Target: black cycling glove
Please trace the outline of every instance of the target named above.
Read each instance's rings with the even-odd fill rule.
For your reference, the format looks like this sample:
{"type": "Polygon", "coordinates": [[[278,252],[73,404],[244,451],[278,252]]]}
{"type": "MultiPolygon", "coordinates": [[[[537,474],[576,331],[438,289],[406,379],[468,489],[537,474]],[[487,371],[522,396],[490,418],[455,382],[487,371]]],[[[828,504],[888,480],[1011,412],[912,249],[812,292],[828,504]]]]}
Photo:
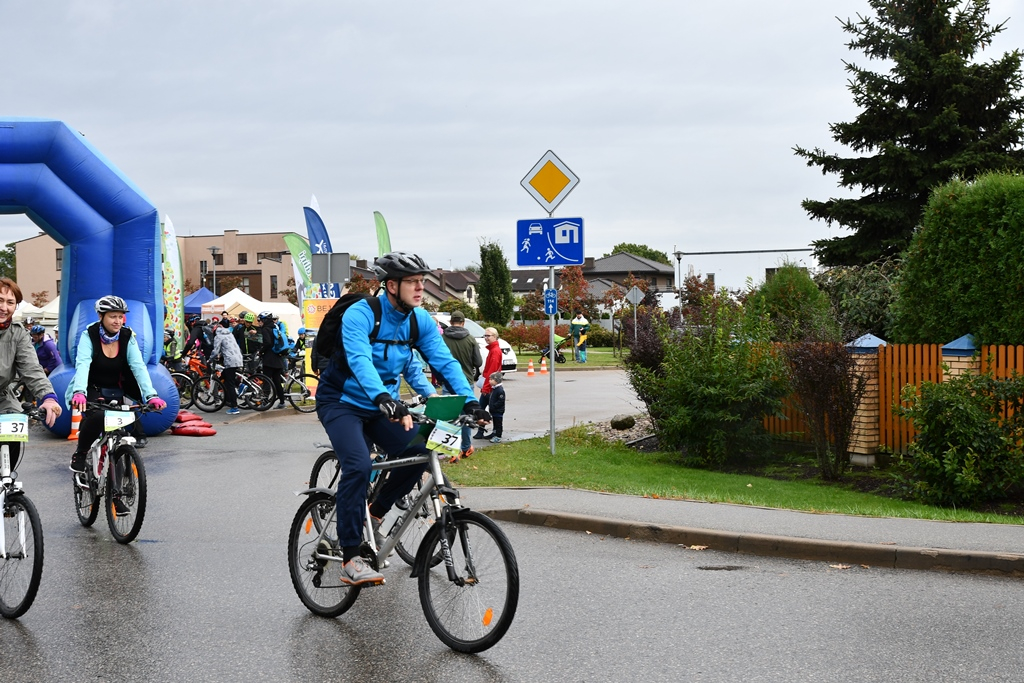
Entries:
{"type": "Polygon", "coordinates": [[[402,403],[395,400],[389,393],[382,393],[374,398],[374,402],[389,420],[399,420],[410,414],[408,408],[402,403]]]}
{"type": "Polygon", "coordinates": [[[491,422],[492,418],[488,411],[482,409],[480,403],[475,400],[465,402],[462,412],[468,415],[472,415],[476,421],[491,422]]]}

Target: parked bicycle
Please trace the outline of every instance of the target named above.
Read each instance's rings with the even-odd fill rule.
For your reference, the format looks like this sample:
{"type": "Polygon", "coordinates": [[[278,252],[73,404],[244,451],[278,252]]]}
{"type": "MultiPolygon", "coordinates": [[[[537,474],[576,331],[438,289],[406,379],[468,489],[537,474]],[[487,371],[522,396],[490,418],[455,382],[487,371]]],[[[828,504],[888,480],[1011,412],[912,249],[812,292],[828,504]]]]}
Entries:
{"type": "MultiPolygon", "coordinates": [[[[274,391],[271,379],[262,373],[250,373],[239,369],[236,373],[236,399],[239,408],[256,410],[260,412],[268,410],[274,404],[274,391]]],[[[193,396],[196,407],[205,412],[217,412],[224,404],[225,400],[223,383],[221,373],[223,366],[211,364],[212,373],[197,379],[193,386],[193,396]]]]}
{"type": "Polygon", "coordinates": [[[142,526],[146,511],[147,495],[146,474],[143,461],[134,447],[136,441],[129,431],[130,426],[146,412],[152,411],[146,405],[129,405],[101,401],[87,403],[87,410],[103,409],[104,431],[89,449],[84,473],[73,472],[73,487],[75,507],[80,523],[89,528],[97,518],[102,499],[107,496],[106,517],[111,534],[118,543],[127,544],[136,538],[142,526]],[[127,512],[118,513],[114,500],[122,502],[127,507],[127,512]]]}
{"type": "Polygon", "coordinates": [[[183,410],[191,407],[194,403],[194,381],[189,375],[179,372],[171,372],[170,374],[178,392],[180,405],[179,408],[183,410]]]}
{"type": "Polygon", "coordinates": [[[289,403],[299,412],[310,413],[316,411],[316,401],[310,386],[315,386],[319,379],[315,375],[302,372],[303,368],[298,364],[293,364],[283,376],[284,393],[289,403]]]}
{"type": "MultiPolygon", "coordinates": [[[[519,591],[519,568],[509,540],[494,521],[462,505],[457,491],[445,482],[439,461],[459,451],[462,424],[473,422],[470,416],[461,416],[450,422],[430,417],[433,402],[444,401],[444,397],[429,399],[426,414],[413,413],[415,421],[427,426],[426,444],[430,454],[374,462],[370,469],[379,471],[428,462],[429,474],[408,509],[415,510],[430,504],[435,521],[430,527],[415,554],[411,576],[417,579],[421,605],[428,624],[440,640],[453,649],[462,652],[480,652],[499,642],[511,625],[517,607],[519,591]]],[[[335,491],[314,486],[297,494],[307,496],[294,517],[289,534],[288,549],[289,569],[294,587],[301,601],[313,614],[335,618],[350,609],[362,588],[340,582],[342,555],[338,542],[335,515],[335,491]]],[[[376,546],[368,506],[365,513],[361,554],[375,570],[385,565],[384,561],[414,525],[416,515],[407,515],[389,530],[380,547],[376,546]]]]}
{"type": "Polygon", "coordinates": [[[29,404],[23,407],[24,414],[0,414],[0,509],[3,513],[0,528],[0,615],[6,618],[16,618],[24,614],[34,602],[41,580],[44,549],[42,528],[38,511],[24,491],[22,482],[18,480],[17,471],[18,462],[12,462],[11,444],[20,442],[22,458],[27,445],[29,419],[46,419],[29,404]]]}

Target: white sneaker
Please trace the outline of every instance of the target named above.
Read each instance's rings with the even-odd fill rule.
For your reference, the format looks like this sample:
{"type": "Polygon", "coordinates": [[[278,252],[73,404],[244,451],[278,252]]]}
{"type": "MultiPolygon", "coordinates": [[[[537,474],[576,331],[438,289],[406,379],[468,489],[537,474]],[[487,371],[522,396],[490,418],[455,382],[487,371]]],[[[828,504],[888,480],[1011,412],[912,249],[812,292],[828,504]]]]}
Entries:
{"type": "Polygon", "coordinates": [[[385,581],[384,576],[367,565],[363,557],[357,556],[348,561],[343,563],[340,579],[345,584],[354,586],[375,585],[382,585],[385,581]]]}

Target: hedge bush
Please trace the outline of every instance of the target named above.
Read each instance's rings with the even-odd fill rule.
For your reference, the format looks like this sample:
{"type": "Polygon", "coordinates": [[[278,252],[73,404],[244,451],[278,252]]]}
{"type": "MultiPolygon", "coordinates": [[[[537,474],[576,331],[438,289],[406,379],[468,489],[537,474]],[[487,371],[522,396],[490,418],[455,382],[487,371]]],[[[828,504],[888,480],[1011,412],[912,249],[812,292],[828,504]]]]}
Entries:
{"type": "Polygon", "coordinates": [[[897,296],[893,305],[895,341],[903,343],[945,343],[970,332],[985,344],[1024,344],[1024,307],[1020,304],[1024,291],[1024,179],[1023,175],[987,174],[972,182],[956,180],[935,189],[925,209],[922,223],[905,255],[901,273],[897,281],[897,296]]]}
{"type": "Polygon", "coordinates": [[[685,328],[670,328],[663,316],[646,312],[638,321],[638,336],[626,361],[630,382],[647,406],[662,448],[680,450],[688,463],[709,467],[717,467],[766,449],[772,440],[763,428],[763,416],[780,412],[782,399],[789,392],[784,363],[771,349],[771,326],[765,317],[745,315],[742,309],[734,305],[724,290],[703,302],[685,328]]]}
{"type": "Polygon", "coordinates": [[[1024,482],[1024,451],[1021,446],[1024,434],[1024,378],[995,379],[989,374],[966,374],[937,383],[924,382],[918,394],[912,384],[905,387],[901,397],[906,407],[897,406],[894,412],[913,421],[919,434],[900,461],[903,469],[902,481],[910,496],[930,504],[968,507],[1005,498],[1010,491],[1024,482]],[[1005,406],[1010,408],[1010,417],[1002,417],[1005,406]]]}

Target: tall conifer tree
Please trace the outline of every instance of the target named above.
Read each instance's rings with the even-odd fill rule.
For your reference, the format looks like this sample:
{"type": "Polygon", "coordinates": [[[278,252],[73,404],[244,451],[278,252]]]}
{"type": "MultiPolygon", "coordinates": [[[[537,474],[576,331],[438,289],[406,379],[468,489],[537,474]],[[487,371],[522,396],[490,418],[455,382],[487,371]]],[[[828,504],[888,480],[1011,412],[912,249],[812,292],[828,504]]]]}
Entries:
{"type": "Polygon", "coordinates": [[[1005,22],[991,27],[986,21],[989,0],[867,0],[876,15],[843,21],[843,30],[855,36],[847,46],[889,66],[888,72],[877,73],[847,62],[846,69],[851,75],[848,87],[861,112],[852,122],[830,124],[833,138],[856,153],[850,158],[795,146],[794,151],[826,174],[838,174],[839,186],[863,193],[859,198],[831,198],[826,201],[806,199],[801,204],[810,216],[852,230],[853,234],[814,242],[816,255],[824,265],[858,265],[901,252],[907,246],[932,189],[954,177],[970,179],[986,171],[1018,169],[1024,157],[1021,150],[1024,103],[1018,94],[1022,83],[1020,50],[1003,54],[999,59],[981,63],[974,59],[1004,27],[1005,22]]]}
{"type": "Polygon", "coordinates": [[[504,325],[510,321],[514,306],[510,271],[501,246],[496,242],[483,242],[480,247],[480,278],[477,286],[478,292],[478,305],[481,315],[485,321],[504,325]]]}

